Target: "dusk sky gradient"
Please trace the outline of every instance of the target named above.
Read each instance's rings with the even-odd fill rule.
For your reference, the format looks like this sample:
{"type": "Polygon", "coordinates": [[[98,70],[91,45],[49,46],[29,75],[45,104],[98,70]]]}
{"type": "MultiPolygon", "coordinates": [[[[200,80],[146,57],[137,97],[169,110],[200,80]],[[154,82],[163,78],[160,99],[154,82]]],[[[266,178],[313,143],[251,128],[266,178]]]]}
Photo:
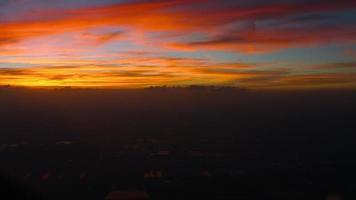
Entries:
{"type": "Polygon", "coordinates": [[[173,0],[169,1],[159,0],[148,1],[98,0],[0,0],[0,85],[7,85],[35,87],[59,87],[64,86],[98,88],[139,88],[151,86],[218,85],[235,86],[254,89],[356,89],[356,0],[277,0],[273,1],[261,0],[173,0]]]}

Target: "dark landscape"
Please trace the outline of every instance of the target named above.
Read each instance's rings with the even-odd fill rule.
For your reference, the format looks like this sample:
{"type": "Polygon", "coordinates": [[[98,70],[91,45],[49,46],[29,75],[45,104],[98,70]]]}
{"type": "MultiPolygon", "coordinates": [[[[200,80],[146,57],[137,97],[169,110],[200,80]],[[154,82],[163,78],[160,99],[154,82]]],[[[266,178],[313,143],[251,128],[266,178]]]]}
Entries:
{"type": "Polygon", "coordinates": [[[355,147],[356,135],[356,93],[352,91],[260,91],[218,87],[155,88],[128,90],[65,89],[27,89],[4,87],[0,89],[0,168],[3,185],[0,189],[2,196],[9,195],[11,199],[114,199],[115,195],[137,196],[133,199],[284,199],[334,199],[356,199],[355,147]]]}

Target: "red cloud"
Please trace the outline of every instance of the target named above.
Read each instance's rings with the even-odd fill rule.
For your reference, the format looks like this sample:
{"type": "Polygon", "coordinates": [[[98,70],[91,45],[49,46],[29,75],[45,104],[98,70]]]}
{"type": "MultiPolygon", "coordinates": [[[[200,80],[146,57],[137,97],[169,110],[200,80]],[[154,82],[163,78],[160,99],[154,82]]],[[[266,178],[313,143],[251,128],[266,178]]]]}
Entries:
{"type": "MultiPolygon", "coordinates": [[[[115,26],[131,27],[145,31],[175,31],[184,34],[188,34],[193,31],[196,31],[208,34],[223,32],[224,25],[245,20],[275,19],[296,14],[315,12],[330,11],[355,8],[356,2],[347,0],[310,3],[289,3],[265,5],[247,6],[241,6],[233,4],[232,6],[225,6],[217,1],[205,1],[191,0],[177,1],[162,1],[127,3],[116,4],[108,6],[61,10],[50,10],[28,14],[28,20],[0,23],[0,45],[7,45],[28,38],[51,34],[82,30],[94,27],[110,25],[115,26]]],[[[242,47],[231,47],[254,50],[254,44],[277,46],[287,46],[291,43],[295,43],[308,42],[314,40],[327,40],[334,35],[315,30],[308,35],[296,35],[296,32],[290,32],[283,30],[277,30],[283,32],[277,33],[270,30],[265,31],[262,29],[257,32],[256,36],[249,38],[244,37],[241,42],[236,36],[232,39],[214,39],[210,41],[186,43],[186,46],[206,47],[215,45],[219,48],[231,48],[230,46],[236,43],[242,43],[242,47]],[[248,43],[252,43],[253,46],[244,46],[248,43]],[[286,37],[285,34],[291,34],[291,37],[286,37]],[[319,39],[314,36],[320,34],[319,39]]],[[[111,39],[105,36],[102,36],[104,40],[111,39]]],[[[342,35],[351,39],[351,35],[347,36],[342,35]]],[[[327,31],[336,32],[333,29],[327,31]]]]}

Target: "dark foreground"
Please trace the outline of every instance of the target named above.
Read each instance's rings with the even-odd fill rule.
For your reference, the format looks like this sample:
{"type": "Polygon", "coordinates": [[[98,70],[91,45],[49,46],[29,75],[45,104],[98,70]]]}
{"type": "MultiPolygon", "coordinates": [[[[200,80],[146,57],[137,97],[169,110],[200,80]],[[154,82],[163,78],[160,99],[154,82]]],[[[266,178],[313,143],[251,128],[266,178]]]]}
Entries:
{"type": "Polygon", "coordinates": [[[340,92],[257,92],[233,90],[187,89],[158,89],[125,91],[73,90],[45,91],[2,88],[0,94],[0,171],[4,180],[0,189],[0,195],[10,194],[12,199],[102,199],[121,196],[156,199],[250,199],[255,200],[276,199],[285,200],[304,199],[317,200],[356,199],[356,93],[348,91],[340,92]]]}

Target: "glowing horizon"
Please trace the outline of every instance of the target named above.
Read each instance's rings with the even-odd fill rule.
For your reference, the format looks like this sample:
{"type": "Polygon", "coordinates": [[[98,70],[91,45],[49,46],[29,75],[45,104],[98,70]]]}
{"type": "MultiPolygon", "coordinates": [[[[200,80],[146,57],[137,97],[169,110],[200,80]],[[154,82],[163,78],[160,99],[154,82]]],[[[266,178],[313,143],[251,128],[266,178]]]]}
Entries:
{"type": "Polygon", "coordinates": [[[49,1],[33,0],[8,0],[0,3],[0,85],[9,85],[31,87],[64,87],[109,88],[139,88],[153,86],[196,85],[222,85],[264,89],[310,89],[317,88],[356,89],[356,2],[351,0],[327,1],[298,1],[294,0],[267,2],[262,0],[242,1],[186,0],[156,1],[91,0],[85,1],[53,0],[49,1]]]}

